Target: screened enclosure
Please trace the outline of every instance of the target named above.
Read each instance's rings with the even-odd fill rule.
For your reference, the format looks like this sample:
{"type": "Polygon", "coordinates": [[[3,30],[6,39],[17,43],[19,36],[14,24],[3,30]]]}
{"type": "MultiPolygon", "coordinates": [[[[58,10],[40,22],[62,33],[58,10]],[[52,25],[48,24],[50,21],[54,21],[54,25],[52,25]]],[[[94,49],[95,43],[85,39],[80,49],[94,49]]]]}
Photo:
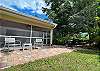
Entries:
{"type": "MultiPolygon", "coordinates": [[[[0,20],[0,47],[3,47],[5,40],[4,42],[5,37],[12,37],[16,39],[16,40],[20,40],[22,44],[25,43],[30,43],[30,38],[31,30],[31,26],[29,25],[27,25],[19,23],[14,22],[1,19],[0,20]]],[[[34,26],[32,26],[32,39],[31,40],[33,45],[35,40],[37,38],[42,38],[43,39],[43,43],[46,44],[50,44],[50,31],[47,29],[42,28],[34,26]]]]}

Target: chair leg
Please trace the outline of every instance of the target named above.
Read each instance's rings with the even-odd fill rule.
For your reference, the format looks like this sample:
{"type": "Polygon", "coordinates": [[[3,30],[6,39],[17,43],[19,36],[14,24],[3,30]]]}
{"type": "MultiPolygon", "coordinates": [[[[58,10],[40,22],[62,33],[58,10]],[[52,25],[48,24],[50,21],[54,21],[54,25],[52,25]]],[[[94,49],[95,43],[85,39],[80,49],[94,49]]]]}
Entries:
{"type": "Polygon", "coordinates": [[[14,44],[13,51],[14,51],[15,46],[14,44]]]}
{"type": "Polygon", "coordinates": [[[34,44],[34,48],[36,48],[36,44],[34,44]]]}
{"type": "Polygon", "coordinates": [[[5,46],[7,45],[4,45],[3,50],[5,50],[5,46]]]}
{"type": "Polygon", "coordinates": [[[31,44],[31,51],[33,47],[32,46],[31,44]]]}
{"type": "Polygon", "coordinates": [[[22,48],[24,52],[24,46],[22,44],[22,48]]]}
{"type": "Polygon", "coordinates": [[[43,47],[43,42],[42,44],[42,49],[43,47]]]}
{"type": "Polygon", "coordinates": [[[30,51],[32,51],[32,46],[30,46],[30,51]]]}
{"type": "Polygon", "coordinates": [[[24,52],[24,47],[22,48],[23,50],[24,52]]]}
{"type": "Polygon", "coordinates": [[[9,43],[8,45],[8,53],[9,51],[9,43]]]}

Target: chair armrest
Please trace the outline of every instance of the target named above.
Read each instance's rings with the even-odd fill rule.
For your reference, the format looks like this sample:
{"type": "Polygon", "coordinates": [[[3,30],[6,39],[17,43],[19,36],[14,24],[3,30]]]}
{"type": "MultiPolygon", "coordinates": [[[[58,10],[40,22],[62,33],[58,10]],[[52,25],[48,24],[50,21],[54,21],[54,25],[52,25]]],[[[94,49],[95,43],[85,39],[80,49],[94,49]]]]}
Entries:
{"type": "Polygon", "coordinates": [[[21,45],[21,41],[19,40],[15,40],[15,42],[19,42],[21,45]]]}

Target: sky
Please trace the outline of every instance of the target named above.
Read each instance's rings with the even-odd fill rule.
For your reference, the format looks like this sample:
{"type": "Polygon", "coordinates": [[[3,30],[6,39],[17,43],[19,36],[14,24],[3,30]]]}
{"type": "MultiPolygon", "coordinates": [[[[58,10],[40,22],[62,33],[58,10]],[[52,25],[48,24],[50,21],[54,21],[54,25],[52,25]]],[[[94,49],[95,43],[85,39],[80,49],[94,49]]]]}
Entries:
{"type": "MultiPolygon", "coordinates": [[[[5,6],[3,7],[9,8],[16,11],[21,12],[28,15],[35,16],[42,19],[47,20],[48,20],[48,16],[46,15],[47,14],[42,12],[42,7],[47,7],[45,2],[42,0],[0,0],[0,6],[5,6]]],[[[49,9],[49,6],[48,7],[49,9]]]]}

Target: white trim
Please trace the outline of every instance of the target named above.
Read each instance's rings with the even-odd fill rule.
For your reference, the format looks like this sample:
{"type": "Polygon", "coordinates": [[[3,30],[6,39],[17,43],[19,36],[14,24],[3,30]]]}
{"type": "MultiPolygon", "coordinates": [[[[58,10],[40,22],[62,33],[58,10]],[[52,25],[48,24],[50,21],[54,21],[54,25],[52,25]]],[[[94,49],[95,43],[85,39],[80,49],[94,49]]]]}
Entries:
{"type": "Polygon", "coordinates": [[[50,45],[52,45],[53,39],[53,30],[50,30],[50,45]]]}
{"type": "Polygon", "coordinates": [[[51,29],[54,29],[57,25],[57,24],[49,21],[38,18],[34,16],[23,14],[25,13],[17,12],[15,11],[5,7],[1,6],[0,7],[0,8],[9,12],[16,13],[14,14],[20,15],[25,17],[32,18],[36,20],[41,22],[48,23],[48,26],[50,24],[55,26],[55,27],[51,29]]]}
{"type": "MultiPolygon", "coordinates": [[[[12,36],[0,35],[0,37],[10,37],[21,38],[30,38],[30,37],[22,36],[12,36]]],[[[35,38],[33,39],[38,38],[44,38],[42,37],[31,37],[31,38],[35,38]]]]}

